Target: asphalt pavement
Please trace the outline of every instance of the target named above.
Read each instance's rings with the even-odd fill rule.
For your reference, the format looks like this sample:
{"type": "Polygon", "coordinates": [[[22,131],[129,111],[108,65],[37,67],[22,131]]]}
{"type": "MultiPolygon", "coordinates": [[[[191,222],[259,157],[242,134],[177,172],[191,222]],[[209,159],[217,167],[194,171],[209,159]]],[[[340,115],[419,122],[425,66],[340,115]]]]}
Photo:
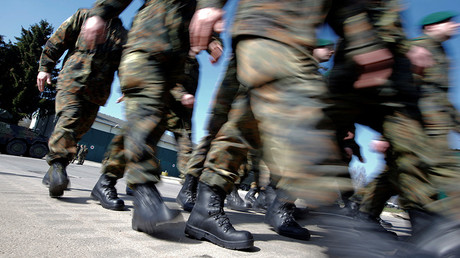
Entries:
{"type": "MultiPolygon", "coordinates": [[[[49,198],[48,189],[40,182],[49,167],[45,160],[13,156],[0,154],[0,257],[235,257],[239,256],[252,257],[337,257],[348,254],[347,249],[327,238],[334,229],[323,225],[322,218],[331,217],[327,213],[313,212],[298,222],[310,230],[312,235],[310,241],[304,241],[287,238],[279,235],[263,223],[264,215],[253,211],[241,212],[225,209],[235,228],[247,230],[253,234],[255,241],[254,248],[243,251],[228,250],[207,242],[187,238],[184,234],[185,223],[190,213],[182,212],[181,217],[172,222],[158,226],[157,232],[151,235],[131,230],[132,197],[125,194],[125,180],[118,180],[117,189],[120,197],[125,201],[126,207],[125,211],[112,211],[103,208],[90,197],[90,193],[100,174],[101,163],[87,161],[82,165],[70,164],[67,169],[71,181],[70,190],[65,192],[62,198],[49,198]]],[[[158,184],[158,188],[163,196],[166,203],[171,209],[180,209],[174,200],[181,186],[178,178],[162,177],[162,183],[158,184]]],[[[393,230],[402,237],[407,236],[410,231],[408,221],[391,214],[384,214],[383,218],[393,224],[393,230]]],[[[341,221],[338,228],[346,228],[347,233],[353,232],[349,222],[345,227],[341,221]]],[[[360,237],[353,233],[348,240],[354,243],[360,237]]],[[[245,192],[240,191],[240,196],[244,196],[245,192]]],[[[355,248],[362,248],[361,244],[355,248]]]]}

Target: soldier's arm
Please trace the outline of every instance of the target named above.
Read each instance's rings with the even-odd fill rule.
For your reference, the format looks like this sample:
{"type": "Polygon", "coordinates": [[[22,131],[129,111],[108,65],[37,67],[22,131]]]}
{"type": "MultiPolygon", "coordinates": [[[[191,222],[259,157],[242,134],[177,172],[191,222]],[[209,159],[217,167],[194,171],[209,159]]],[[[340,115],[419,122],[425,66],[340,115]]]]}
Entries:
{"type": "Polygon", "coordinates": [[[385,48],[384,44],[377,34],[372,23],[370,22],[364,2],[353,0],[334,0],[327,18],[328,22],[338,35],[344,38],[347,43],[345,51],[345,54],[349,59],[354,61],[360,69],[360,75],[354,84],[355,88],[371,87],[381,85],[385,83],[392,72],[393,57],[390,51],[385,48]]]}
{"type": "Polygon", "coordinates": [[[70,17],[63,23],[60,26],[52,36],[48,40],[45,45],[40,58],[39,67],[39,72],[45,72],[50,73],[63,53],[74,45],[77,39],[80,32],[81,26],[87,11],[83,9],[79,9],[75,14],[70,17]]]}
{"type": "Polygon", "coordinates": [[[106,21],[113,18],[117,17],[133,0],[98,0],[90,11],[90,16],[85,23],[82,28],[82,35],[85,40],[87,45],[89,49],[92,49],[98,44],[104,43],[106,36],[106,21]]]}
{"type": "Polygon", "coordinates": [[[219,33],[223,31],[223,17],[224,11],[221,9],[226,2],[226,0],[199,0],[197,3],[197,10],[194,14],[189,27],[190,37],[191,50],[196,54],[203,50],[207,49],[210,42],[211,36],[213,32],[219,33]]]}
{"type": "Polygon", "coordinates": [[[422,47],[414,45],[412,41],[408,39],[403,29],[401,18],[402,5],[400,4],[398,0],[392,0],[384,3],[381,7],[384,10],[379,10],[382,14],[376,25],[379,35],[389,48],[394,50],[394,52],[407,57],[414,66],[416,73],[421,73],[424,69],[432,66],[434,62],[430,52],[426,49],[422,47]]]}
{"type": "Polygon", "coordinates": [[[106,21],[113,18],[117,17],[122,11],[126,9],[128,5],[133,1],[131,0],[97,0],[90,12],[90,16],[98,16],[102,18],[102,19],[106,21]]]}
{"type": "Polygon", "coordinates": [[[376,28],[378,29],[378,33],[381,38],[390,48],[396,50],[394,51],[404,56],[410,49],[412,44],[407,38],[402,26],[401,17],[402,6],[398,0],[392,0],[388,1],[381,1],[384,2],[379,8],[382,9],[378,11],[382,13],[380,18],[376,24],[376,28]]]}

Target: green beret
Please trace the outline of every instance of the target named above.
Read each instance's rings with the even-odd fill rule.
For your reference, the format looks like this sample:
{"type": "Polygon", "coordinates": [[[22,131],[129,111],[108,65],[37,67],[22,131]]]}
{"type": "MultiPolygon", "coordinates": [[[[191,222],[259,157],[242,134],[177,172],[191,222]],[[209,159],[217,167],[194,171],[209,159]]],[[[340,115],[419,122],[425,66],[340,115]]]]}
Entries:
{"type": "Polygon", "coordinates": [[[457,15],[456,13],[449,11],[441,11],[443,12],[439,12],[433,13],[423,18],[420,23],[420,24],[423,28],[424,26],[438,23],[446,21],[451,19],[457,15]]]}
{"type": "Polygon", "coordinates": [[[335,44],[334,41],[329,40],[325,39],[317,39],[317,47],[323,47],[330,46],[335,44]]]}

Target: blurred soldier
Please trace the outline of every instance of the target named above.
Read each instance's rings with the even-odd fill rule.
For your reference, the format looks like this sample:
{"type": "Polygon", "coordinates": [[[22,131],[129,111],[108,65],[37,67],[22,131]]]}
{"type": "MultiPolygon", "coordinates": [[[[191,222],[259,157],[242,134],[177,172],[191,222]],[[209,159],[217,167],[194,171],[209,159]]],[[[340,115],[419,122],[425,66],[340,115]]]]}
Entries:
{"type": "Polygon", "coordinates": [[[122,49],[128,33],[124,28],[120,19],[115,16],[109,20],[104,28],[107,33],[107,40],[103,42],[93,42],[89,45],[81,36],[82,26],[89,16],[89,11],[85,9],[79,9],[75,14],[66,20],[48,40],[43,50],[40,60],[39,73],[37,77],[37,86],[40,91],[44,90],[45,83],[51,84],[51,71],[65,51],[68,51],[63,63],[63,67],[60,73],[57,84],[56,111],[58,121],[48,143],[50,150],[46,158],[51,167],[45,176],[49,178],[49,193],[51,197],[59,197],[67,187],[69,181],[66,170],[67,166],[76,154],[76,144],[90,128],[96,117],[100,106],[104,105],[110,94],[111,84],[120,61],[122,49]]]}
{"type": "Polygon", "coordinates": [[[313,56],[318,62],[319,63],[328,62],[335,52],[334,48],[335,44],[333,41],[325,39],[317,39],[317,44],[313,51],[313,56]]]}
{"type": "MultiPolygon", "coordinates": [[[[427,49],[433,55],[434,65],[423,70],[418,70],[414,75],[416,84],[421,88],[421,94],[418,104],[421,111],[424,130],[429,137],[431,152],[440,154],[432,173],[426,174],[420,174],[415,179],[398,173],[398,167],[393,164],[387,165],[387,169],[372,181],[366,189],[363,201],[360,210],[374,217],[380,216],[387,200],[393,195],[400,194],[399,200],[404,209],[408,210],[414,233],[419,232],[434,220],[430,212],[443,213],[436,211],[436,207],[453,212],[458,205],[454,202],[456,193],[450,198],[446,198],[439,200],[441,193],[445,195],[445,189],[455,189],[451,184],[458,184],[459,177],[455,174],[460,166],[459,158],[449,149],[448,135],[451,130],[459,131],[459,116],[458,112],[448,99],[448,90],[450,86],[447,71],[451,68],[442,43],[458,33],[458,24],[452,20],[456,14],[449,12],[438,12],[426,16],[422,21],[423,36],[415,39],[412,44],[427,49]],[[417,195],[419,200],[423,200],[422,205],[414,206],[412,195],[417,195]],[[409,195],[400,192],[400,187],[409,186],[409,195]],[[426,190],[432,188],[438,188],[431,191],[426,190]]],[[[378,141],[373,144],[379,152],[386,153],[391,147],[387,141],[378,141]]]]}
{"type": "MultiPolygon", "coordinates": [[[[312,58],[312,50],[316,44],[315,28],[327,20],[339,35],[348,39],[347,55],[363,57],[362,67],[367,67],[367,56],[374,54],[381,57],[381,67],[385,67],[391,56],[386,54],[367,21],[366,15],[359,4],[346,1],[245,1],[239,1],[239,10],[236,15],[233,30],[234,50],[236,55],[238,80],[249,92],[241,97],[240,108],[231,107],[235,112],[235,117],[222,126],[212,143],[199,184],[197,200],[186,226],[185,232],[188,236],[199,239],[206,239],[218,245],[232,249],[244,249],[253,246],[253,237],[248,231],[236,231],[222,209],[224,196],[230,192],[237,177],[235,170],[247,156],[248,144],[256,149],[262,147],[263,158],[269,168],[277,188],[277,196],[267,212],[264,220],[279,234],[298,239],[309,240],[309,231],[295,222],[292,215],[296,198],[304,198],[312,205],[331,202],[336,199],[337,183],[344,188],[352,187],[348,179],[339,180],[335,175],[347,173],[347,167],[337,145],[334,125],[324,111],[330,104],[325,99],[327,91],[321,76],[317,72],[317,61],[312,58]],[[311,151],[311,146],[315,146],[315,152],[311,151]]],[[[222,13],[218,1],[201,1],[190,26],[192,49],[198,52],[207,44],[212,28],[220,24],[222,13]]],[[[378,73],[372,78],[386,80],[386,74],[378,73]]],[[[359,81],[363,85],[375,85],[376,81],[359,81]]]]}
{"type": "MultiPolygon", "coordinates": [[[[143,5],[138,11],[134,18],[123,53],[119,69],[121,90],[125,97],[126,116],[128,125],[123,132],[126,163],[126,179],[128,184],[133,187],[134,195],[134,210],[132,220],[132,229],[150,234],[154,233],[157,223],[168,221],[179,215],[179,211],[171,210],[166,206],[155,184],[160,182],[161,171],[156,158],[156,147],[158,142],[167,128],[167,110],[172,101],[172,97],[168,95],[178,81],[177,76],[183,76],[185,61],[189,54],[190,47],[188,33],[188,26],[196,6],[195,1],[145,0],[143,5]]],[[[96,2],[91,11],[91,18],[85,23],[85,39],[90,42],[105,38],[106,33],[104,28],[108,21],[123,11],[133,1],[129,0],[102,0],[96,2]]]]}

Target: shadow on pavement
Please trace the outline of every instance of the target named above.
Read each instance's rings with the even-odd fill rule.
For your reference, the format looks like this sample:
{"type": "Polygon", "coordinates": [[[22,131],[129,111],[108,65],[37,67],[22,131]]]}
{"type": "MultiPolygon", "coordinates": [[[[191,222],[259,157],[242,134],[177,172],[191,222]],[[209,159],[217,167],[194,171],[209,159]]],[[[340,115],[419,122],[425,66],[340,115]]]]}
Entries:
{"type": "Polygon", "coordinates": [[[3,175],[16,176],[30,178],[37,178],[41,179],[43,177],[41,176],[35,176],[23,175],[14,173],[6,172],[0,172],[0,175],[3,175]]]}
{"type": "Polygon", "coordinates": [[[92,198],[88,197],[69,197],[63,196],[61,197],[55,199],[57,199],[64,202],[78,204],[90,204],[89,200],[92,200],[92,198]]]}

